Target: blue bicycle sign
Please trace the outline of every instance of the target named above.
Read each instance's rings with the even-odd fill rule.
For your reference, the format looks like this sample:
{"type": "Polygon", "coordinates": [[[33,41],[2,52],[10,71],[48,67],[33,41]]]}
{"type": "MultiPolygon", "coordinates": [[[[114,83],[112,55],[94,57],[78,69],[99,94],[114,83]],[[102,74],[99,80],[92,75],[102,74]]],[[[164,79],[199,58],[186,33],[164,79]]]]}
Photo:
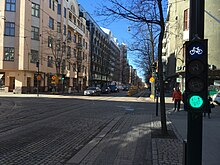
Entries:
{"type": "Polygon", "coordinates": [[[203,50],[198,47],[192,47],[194,48],[189,51],[190,55],[194,56],[192,55],[196,54],[201,55],[203,52],[203,50]]]}

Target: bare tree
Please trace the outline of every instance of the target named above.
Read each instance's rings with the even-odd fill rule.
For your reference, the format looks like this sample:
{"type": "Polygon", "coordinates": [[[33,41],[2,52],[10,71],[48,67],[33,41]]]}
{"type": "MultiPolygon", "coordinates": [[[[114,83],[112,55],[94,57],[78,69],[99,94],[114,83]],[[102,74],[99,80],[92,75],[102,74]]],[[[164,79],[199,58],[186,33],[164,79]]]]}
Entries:
{"type": "Polygon", "coordinates": [[[67,59],[69,58],[67,57],[68,51],[68,39],[65,38],[64,39],[62,34],[48,28],[43,31],[44,36],[43,34],[42,38],[42,42],[44,47],[48,47],[50,49],[46,49],[42,58],[46,61],[47,61],[49,67],[55,67],[57,80],[56,83],[56,85],[60,85],[58,83],[59,78],[64,72],[66,64],[65,64],[67,59]]]}
{"type": "Polygon", "coordinates": [[[158,28],[153,28],[152,24],[148,24],[140,25],[139,23],[135,23],[132,27],[129,27],[130,34],[131,32],[132,34],[132,41],[129,45],[129,49],[130,51],[134,51],[138,58],[134,58],[136,59],[134,61],[139,68],[142,69],[145,74],[146,83],[149,79],[146,78],[150,76],[148,75],[152,75],[153,69],[153,65],[155,60],[157,60],[157,53],[156,49],[157,49],[158,28]]]}
{"type": "Polygon", "coordinates": [[[107,0],[111,5],[109,6],[105,5],[106,3],[102,5],[102,9],[98,14],[98,15],[107,17],[105,18],[108,19],[112,20],[119,19],[126,19],[132,22],[141,23],[139,24],[155,25],[159,27],[160,31],[158,39],[158,68],[159,74],[160,94],[160,100],[161,120],[162,132],[164,135],[168,133],[167,131],[166,118],[165,102],[164,93],[163,69],[162,60],[162,41],[164,34],[165,27],[164,22],[164,16],[163,11],[162,0],[129,0],[125,1],[121,0],[107,0]]]}

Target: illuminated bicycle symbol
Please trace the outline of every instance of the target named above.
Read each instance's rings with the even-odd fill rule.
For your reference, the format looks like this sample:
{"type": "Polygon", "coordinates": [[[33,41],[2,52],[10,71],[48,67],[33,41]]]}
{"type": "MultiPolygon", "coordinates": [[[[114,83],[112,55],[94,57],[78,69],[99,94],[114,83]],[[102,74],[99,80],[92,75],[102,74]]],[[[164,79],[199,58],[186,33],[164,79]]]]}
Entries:
{"type": "Polygon", "coordinates": [[[200,55],[201,54],[203,53],[203,50],[198,47],[193,47],[193,49],[188,52],[193,56],[195,53],[200,55]]]}

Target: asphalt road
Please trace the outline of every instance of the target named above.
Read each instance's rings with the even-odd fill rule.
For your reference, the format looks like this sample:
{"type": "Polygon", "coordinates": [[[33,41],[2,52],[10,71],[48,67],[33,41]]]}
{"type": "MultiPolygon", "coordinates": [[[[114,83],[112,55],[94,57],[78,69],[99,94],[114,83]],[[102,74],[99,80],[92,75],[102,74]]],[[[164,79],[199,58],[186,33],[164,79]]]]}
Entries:
{"type": "MultiPolygon", "coordinates": [[[[109,95],[95,96],[55,96],[45,97],[40,95],[40,97],[34,97],[30,95],[19,97],[8,96],[0,97],[0,160],[0,164],[27,165],[38,165],[47,164],[45,165],[65,164],[92,139],[102,130],[117,117],[122,117],[124,121],[127,114],[134,115],[134,114],[141,115],[146,113],[146,102],[143,100],[139,100],[135,97],[126,97],[124,92],[109,95]],[[135,113],[132,112],[136,109],[135,113]]],[[[149,115],[153,112],[149,110],[149,115]]]]}

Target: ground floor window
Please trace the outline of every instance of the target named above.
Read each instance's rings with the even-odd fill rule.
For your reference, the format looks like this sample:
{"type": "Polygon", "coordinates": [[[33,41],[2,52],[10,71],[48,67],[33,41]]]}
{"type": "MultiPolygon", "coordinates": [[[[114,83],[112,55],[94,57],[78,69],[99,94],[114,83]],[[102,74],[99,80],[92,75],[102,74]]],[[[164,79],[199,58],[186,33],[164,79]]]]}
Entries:
{"type": "Polygon", "coordinates": [[[4,72],[0,72],[0,88],[4,88],[5,86],[5,73],[4,72]]]}

